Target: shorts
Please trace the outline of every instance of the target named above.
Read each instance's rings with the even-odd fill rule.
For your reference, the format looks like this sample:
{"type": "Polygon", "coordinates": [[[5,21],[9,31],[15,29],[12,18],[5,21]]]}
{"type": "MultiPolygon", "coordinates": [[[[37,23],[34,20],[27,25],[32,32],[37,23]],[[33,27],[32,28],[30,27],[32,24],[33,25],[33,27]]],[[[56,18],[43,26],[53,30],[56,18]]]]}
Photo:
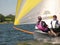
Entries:
{"type": "Polygon", "coordinates": [[[48,33],[48,31],[50,31],[49,27],[47,30],[43,31],[44,32],[48,33]]]}
{"type": "Polygon", "coordinates": [[[51,29],[55,32],[60,32],[60,28],[53,28],[51,29]]]}

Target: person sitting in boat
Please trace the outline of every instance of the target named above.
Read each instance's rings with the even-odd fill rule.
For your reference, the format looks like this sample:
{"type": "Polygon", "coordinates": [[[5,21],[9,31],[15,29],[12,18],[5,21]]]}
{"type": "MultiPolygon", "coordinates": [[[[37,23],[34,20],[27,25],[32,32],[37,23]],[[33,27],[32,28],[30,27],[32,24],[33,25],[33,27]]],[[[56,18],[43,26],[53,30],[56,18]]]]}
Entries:
{"type": "Polygon", "coordinates": [[[51,29],[58,35],[60,32],[60,24],[58,20],[57,21],[57,16],[55,15],[53,15],[53,20],[51,22],[51,29]]]}
{"type": "Polygon", "coordinates": [[[42,17],[40,16],[38,16],[38,21],[36,25],[38,29],[39,30],[40,30],[49,34],[49,35],[53,35],[56,36],[56,33],[49,29],[47,24],[43,21],[42,22],[42,17]]]}

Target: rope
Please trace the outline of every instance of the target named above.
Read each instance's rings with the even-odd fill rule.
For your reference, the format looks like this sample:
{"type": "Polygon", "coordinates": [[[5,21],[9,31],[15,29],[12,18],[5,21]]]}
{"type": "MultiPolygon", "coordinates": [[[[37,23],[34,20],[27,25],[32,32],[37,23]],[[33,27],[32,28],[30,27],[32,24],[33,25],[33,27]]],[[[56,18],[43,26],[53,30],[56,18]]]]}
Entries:
{"type": "Polygon", "coordinates": [[[34,34],[34,32],[32,32],[25,30],[18,28],[14,26],[13,27],[13,28],[22,32],[24,32],[30,34],[34,34]]]}

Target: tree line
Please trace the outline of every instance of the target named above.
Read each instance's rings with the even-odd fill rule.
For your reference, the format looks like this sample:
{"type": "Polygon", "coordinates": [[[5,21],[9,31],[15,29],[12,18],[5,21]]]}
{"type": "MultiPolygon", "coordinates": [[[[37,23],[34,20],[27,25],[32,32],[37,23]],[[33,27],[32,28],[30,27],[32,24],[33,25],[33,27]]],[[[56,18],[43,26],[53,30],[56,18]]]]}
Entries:
{"type": "Polygon", "coordinates": [[[15,15],[10,14],[6,16],[5,16],[2,14],[0,14],[0,22],[14,22],[15,18],[15,15]]]}

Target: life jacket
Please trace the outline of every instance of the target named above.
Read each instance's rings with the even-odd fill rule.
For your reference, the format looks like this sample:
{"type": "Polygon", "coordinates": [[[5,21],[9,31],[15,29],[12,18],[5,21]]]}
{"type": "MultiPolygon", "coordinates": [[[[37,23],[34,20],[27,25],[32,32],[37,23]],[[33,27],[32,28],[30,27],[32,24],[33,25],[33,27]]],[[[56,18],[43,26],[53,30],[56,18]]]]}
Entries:
{"type": "Polygon", "coordinates": [[[47,26],[45,22],[43,21],[42,21],[38,24],[37,25],[37,26],[39,30],[43,31],[47,30],[47,26]]]}
{"type": "MultiPolygon", "coordinates": [[[[58,20],[56,20],[55,24],[55,28],[59,28],[60,26],[58,22],[58,20]]],[[[51,28],[53,28],[52,22],[54,21],[51,21],[51,28]]]]}

